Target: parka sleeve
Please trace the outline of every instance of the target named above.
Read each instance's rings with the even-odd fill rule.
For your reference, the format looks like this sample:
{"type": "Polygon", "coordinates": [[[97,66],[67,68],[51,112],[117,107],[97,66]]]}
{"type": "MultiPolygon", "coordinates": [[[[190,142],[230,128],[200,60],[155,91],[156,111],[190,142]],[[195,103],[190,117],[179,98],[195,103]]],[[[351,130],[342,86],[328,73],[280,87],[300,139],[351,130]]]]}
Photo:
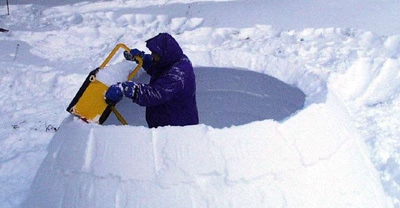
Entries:
{"type": "Polygon", "coordinates": [[[179,69],[175,67],[169,72],[162,75],[158,80],[153,83],[149,84],[138,84],[137,98],[133,101],[141,106],[153,106],[162,104],[168,101],[172,98],[183,89],[184,83],[184,73],[179,70],[179,69]]]}

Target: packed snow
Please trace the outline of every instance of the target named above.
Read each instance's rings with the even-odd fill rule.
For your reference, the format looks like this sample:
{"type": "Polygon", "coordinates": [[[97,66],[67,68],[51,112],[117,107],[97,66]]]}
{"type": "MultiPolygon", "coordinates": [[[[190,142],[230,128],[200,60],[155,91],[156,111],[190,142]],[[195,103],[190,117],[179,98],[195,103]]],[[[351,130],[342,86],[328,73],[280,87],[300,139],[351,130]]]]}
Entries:
{"type": "Polygon", "coordinates": [[[22,207],[327,207],[391,207],[384,193],[378,177],[366,153],[366,147],[353,128],[344,107],[333,96],[329,96],[326,103],[312,105],[283,123],[270,120],[256,122],[236,127],[217,129],[203,125],[183,127],[167,127],[152,129],[140,127],[84,125],[85,123],[71,116],[64,121],[49,146],[49,153],[38,172],[32,186],[30,195],[22,207]]]}
{"type": "MultiPolygon", "coordinates": [[[[0,134],[0,207],[16,207],[20,205],[67,206],[157,206],[206,207],[347,207],[400,207],[400,97],[400,42],[399,1],[354,0],[329,2],[275,1],[192,1],[178,0],[126,1],[120,0],[87,2],[76,0],[70,2],[41,0],[36,2],[20,2],[10,5],[11,16],[7,14],[4,4],[0,5],[0,27],[11,31],[0,35],[0,111],[2,116],[0,134]],[[89,72],[99,66],[116,44],[120,43],[146,50],[144,41],[160,32],[169,32],[175,37],[196,68],[248,70],[261,76],[268,75],[302,91],[306,96],[303,110],[289,113],[282,119],[271,119],[218,126],[204,122],[198,126],[150,129],[137,125],[127,127],[110,125],[100,126],[84,123],[70,116],[65,110],[89,72]]],[[[109,65],[128,64],[120,53],[109,65]]],[[[260,93],[255,87],[246,90],[247,93],[260,93]]],[[[288,97],[281,104],[294,101],[288,97]]],[[[202,86],[203,80],[199,79],[198,86],[202,86]]],[[[229,95],[222,93],[215,98],[229,95]]],[[[253,80],[247,80],[249,87],[253,80]]]]}

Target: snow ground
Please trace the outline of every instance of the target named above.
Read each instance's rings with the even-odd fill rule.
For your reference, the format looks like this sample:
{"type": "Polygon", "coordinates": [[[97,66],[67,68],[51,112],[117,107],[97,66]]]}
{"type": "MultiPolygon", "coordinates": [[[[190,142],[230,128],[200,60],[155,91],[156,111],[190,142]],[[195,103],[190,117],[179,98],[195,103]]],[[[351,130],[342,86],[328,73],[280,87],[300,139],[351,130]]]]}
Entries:
{"type": "MultiPolygon", "coordinates": [[[[284,1],[274,2],[272,6],[260,1],[236,1],[219,3],[211,2],[155,1],[130,1],[78,2],[72,5],[60,0],[56,5],[49,6],[40,1],[34,4],[11,5],[11,16],[5,16],[4,7],[0,7],[0,26],[12,31],[0,34],[1,112],[2,116],[0,134],[0,207],[14,207],[21,203],[26,196],[35,174],[47,153],[46,147],[62,121],[68,114],[65,109],[89,71],[98,66],[116,43],[125,43],[130,46],[144,49],[144,41],[160,32],[170,32],[176,37],[195,66],[243,68],[267,74],[299,88],[306,94],[306,108],[315,103],[324,103],[327,92],[336,94],[351,115],[352,124],[356,126],[362,138],[368,145],[370,158],[379,174],[385,191],[396,207],[400,207],[400,154],[400,127],[399,71],[400,39],[398,12],[400,3],[394,0],[380,1],[338,1],[328,4],[323,0],[319,3],[295,1],[291,4],[284,1]],[[245,16],[236,16],[238,8],[253,11],[245,16]],[[318,18],[308,15],[314,12],[319,13],[318,18]],[[336,13],[338,6],[342,6],[340,14],[336,13]],[[188,9],[182,14],[181,6],[188,9]],[[360,5],[365,9],[353,9],[360,5]],[[256,6],[259,12],[254,12],[256,6]]],[[[114,62],[119,62],[124,58],[120,56],[114,62]]]]}
{"type": "MultiPolygon", "coordinates": [[[[137,1],[129,1],[125,0],[113,1],[96,1],[96,3],[83,3],[85,6],[78,8],[74,6],[63,8],[63,13],[68,12],[74,13],[78,10],[113,10],[126,8],[126,10],[132,13],[160,15],[165,14],[172,18],[181,17],[197,17],[204,18],[203,26],[208,27],[217,27],[240,28],[251,27],[257,24],[272,25],[277,28],[288,30],[302,30],[308,28],[325,28],[329,27],[348,28],[355,28],[375,32],[382,35],[395,35],[399,33],[400,29],[400,24],[398,20],[400,19],[400,2],[397,0],[367,0],[333,1],[326,0],[318,1],[286,0],[273,0],[266,2],[262,0],[159,0],[137,1]]],[[[35,0],[36,5],[55,6],[72,5],[76,3],[82,2],[82,0],[57,1],[39,0],[35,0]]],[[[19,1],[14,4],[30,4],[30,1],[19,1]]]]}

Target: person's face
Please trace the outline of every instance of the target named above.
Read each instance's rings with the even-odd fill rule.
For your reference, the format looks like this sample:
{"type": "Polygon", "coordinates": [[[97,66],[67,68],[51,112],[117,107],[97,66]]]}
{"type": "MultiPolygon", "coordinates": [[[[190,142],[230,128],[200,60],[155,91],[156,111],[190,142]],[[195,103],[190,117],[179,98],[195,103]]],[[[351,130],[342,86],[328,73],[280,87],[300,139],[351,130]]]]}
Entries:
{"type": "Polygon", "coordinates": [[[157,54],[152,52],[151,55],[152,59],[154,63],[158,63],[160,60],[160,56],[157,54]]]}

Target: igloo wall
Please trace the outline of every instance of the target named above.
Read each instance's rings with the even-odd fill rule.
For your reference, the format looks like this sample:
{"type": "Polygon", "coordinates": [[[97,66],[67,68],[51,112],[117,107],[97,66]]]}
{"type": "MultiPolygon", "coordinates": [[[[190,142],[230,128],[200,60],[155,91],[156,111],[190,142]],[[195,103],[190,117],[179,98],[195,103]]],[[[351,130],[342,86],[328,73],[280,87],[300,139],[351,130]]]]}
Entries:
{"type": "Polygon", "coordinates": [[[40,168],[32,185],[30,194],[22,207],[291,207],[295,208],[324,207],[357,207],[364,208],[389,207],[378,177],[367,155],[364,145],[348,121],[348,117],[334,98],[328,98],[327,103],[314,104],[282,123],[271,120],[259,121],[236,127],[217,129],[204,125],[180,127],[163,127],[155,129],[130,126],[102,126],[87,124],[71,116],[64,121],[48,148],[49,153],[40,168]]]}
{"type": "Polygon", "coordinates": [[[64,121],[48,146],[48,154],[38,171],[29,194],[22,207],[199,207],[281,207],[298,208],[321,207],[358,207],[363,208],[392,207],[385,195],[377,174],[368,157],[365,145],[357,133],[345,108],[333,93],[325,94],[324,102],[310,104],[299,112],[304,102],[304,96],[298,89],[285,85],[275,79],[255,73],[243,74],[241,70],[234,73],[227,69],[217,69],[223,72],[219,78],[213,70],[204,68],[204,76],[199,75],[198,92],[200,115],[204,117],[203,124],[181,127],[162,127],[150,129],[145,126],[144,115],[124,112],[124,109],[140,109],[130,102],[119,104],[118,107],[123,115],[135,115],[128,118],[135,126],[113,125],[111,117],[108,125],[103,126],[85,123],[71,115],[64,121]],[[238,119],[224,119],[230,115],[246,115],[238,119]],[[213,112],[218,109],[222,109],[220,114],[213,112]],[[236,111],[225,111],[226,107],[236,111]]]}

